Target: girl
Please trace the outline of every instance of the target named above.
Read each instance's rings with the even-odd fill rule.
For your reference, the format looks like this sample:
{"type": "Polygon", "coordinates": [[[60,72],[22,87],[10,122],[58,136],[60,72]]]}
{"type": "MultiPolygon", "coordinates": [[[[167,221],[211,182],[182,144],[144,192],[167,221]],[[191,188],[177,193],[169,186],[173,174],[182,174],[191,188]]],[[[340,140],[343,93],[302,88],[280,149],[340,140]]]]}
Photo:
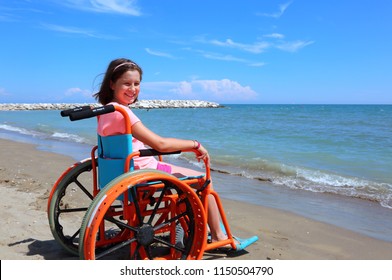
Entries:
{"type": "MultiPolygon", "coordinates": [[[[149,130],[129,108],[128,105],[137,101],[140,90],[140,85],[142,78],[142,69],[134,62],[128,59],[123,58],[114,60],[109,65],[99,91],[94,96],[102,105],[113,104],[122,105],[127,111],[130,117],[132,129],[133,140],[132,144],[133,150],[145,149],[146,145],[160,152],[172,152],[180,150],[185,150],[196,149],[199,151],[198,160],[207,160],[209,163],[209,156],[207,150],[197,140],[188,140],[162,137],[149,130]]],[[[151,168],[164,171],[173,174],[181,174],[184,176],[197,176],[202,174],[194,170],[181,167],[167,163],[158,162],[154,157],[141,157],[134,159],[135,169],[151,168]]],[[[125,127],[121,113],[116,112],[100,116],[98,124],[98,134],[104,136],[121,134],[125,133],[125,127]]],[[[208,201],[208,222],[210,230],[212,242],[228,239],[226,235],[222,230],[220,226],[220,218],[218,208],[214,197],[209,194],[208,201]]]]}

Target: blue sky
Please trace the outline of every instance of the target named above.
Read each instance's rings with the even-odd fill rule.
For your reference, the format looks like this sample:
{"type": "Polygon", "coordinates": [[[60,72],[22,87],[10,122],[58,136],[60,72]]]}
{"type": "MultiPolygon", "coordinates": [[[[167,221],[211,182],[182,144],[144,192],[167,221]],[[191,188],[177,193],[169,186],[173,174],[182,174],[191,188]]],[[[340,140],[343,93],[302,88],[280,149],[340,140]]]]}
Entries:
{"type": "Polygon", "coordinates": [[[24,103],[45,102],[93,102],[92,93],[96,92],[108,63],[114,58],[125,57],[135,60],[144,70],[140,99],[195,99],[213,101],[225,104],[231,103],[342,104],[392,104],[392,0],[318,0],[245,0],[241,1],[195,0],[61,0],[0,0],[0,102],[20,102],[24,103]]]}

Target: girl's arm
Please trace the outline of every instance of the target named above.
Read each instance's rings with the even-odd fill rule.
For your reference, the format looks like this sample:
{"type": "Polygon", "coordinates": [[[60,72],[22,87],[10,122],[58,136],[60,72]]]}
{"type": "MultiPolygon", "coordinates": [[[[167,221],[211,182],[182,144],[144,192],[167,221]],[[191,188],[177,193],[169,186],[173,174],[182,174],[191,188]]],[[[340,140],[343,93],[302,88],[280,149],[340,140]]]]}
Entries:
{"type": "MultiPolygon", "coordinates": [[[[135,138],[154,149],[160,152],[172,152],[180,150],[189,150],[197,148],[198,142],[194,140],[186,140],[174,138],[170,138],[162,137],[148,129],[142,122],[136,122],[132,127],[132,134],[135,138]]],[[[208,152],[201,144],[198,150],[201,153],[197,157],[198,160],[203,160],[205,159],[209,160],[208,152]]]]}

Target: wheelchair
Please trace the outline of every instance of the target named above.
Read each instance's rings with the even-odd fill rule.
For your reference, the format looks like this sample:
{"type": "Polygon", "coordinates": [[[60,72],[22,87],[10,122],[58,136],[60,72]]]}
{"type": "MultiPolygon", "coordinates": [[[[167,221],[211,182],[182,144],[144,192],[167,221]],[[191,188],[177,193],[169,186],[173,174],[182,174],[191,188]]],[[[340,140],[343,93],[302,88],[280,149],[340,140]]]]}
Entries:
{"type": "Polygon", "coordinates": [[[62,111],[61,115],[73,121],[89,118],[117,111],[123,115],[126,126],[126,134],[102,137],[98,134],[98,145],[93,147],[89,158],[76,163],[64,171],[55,183],[49,196],[47,210],[50,229],[55,239],[66,251],[83,259],[128,259],[191,260],[202,259],[204,252],[224,247],[238,252],[258,240],[257,235],[247,239],[236,238],[232,235],[218,194],[210,187],[211,177],[209,164],[205,161],[205,175],[179,178],[171,174],[153,169],[134,170],[133,159],[137,157],[156,156],[162,161],[162,156],[169,154],[190,153],[198,154],[198,150],[180,151],[172,153],[161,153],[153,149],[133,151],[131,127],[128,114],[122,107],[115,105],[107,105],[93,109],[87,106],[62,111]],[[207,213],[209,195],[213,195],[219,208],[222,229],[228,236],[227,240],[212,242],[208,236],[207,213]]]}

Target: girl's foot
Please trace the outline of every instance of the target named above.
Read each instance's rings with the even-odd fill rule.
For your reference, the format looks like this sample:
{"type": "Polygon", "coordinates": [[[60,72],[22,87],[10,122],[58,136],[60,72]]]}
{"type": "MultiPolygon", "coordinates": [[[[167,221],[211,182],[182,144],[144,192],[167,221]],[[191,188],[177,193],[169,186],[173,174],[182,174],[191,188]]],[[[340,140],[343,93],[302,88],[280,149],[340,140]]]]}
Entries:
{"type": "MultiPolygon", "coordinates": [[[[227,244],[225,245],[224,245],[216,249],[233,249],[232,245],[231,244],[227,244]]],[[[219,240],[211,238],[211,243],[217,242],[219,241],[223,241],[228,239],[228,237],[226,234],[223,239],[219,239],[219,240]]],[[[236,245],[241,243],[233,237],[233,239],[236,245]]]]}

